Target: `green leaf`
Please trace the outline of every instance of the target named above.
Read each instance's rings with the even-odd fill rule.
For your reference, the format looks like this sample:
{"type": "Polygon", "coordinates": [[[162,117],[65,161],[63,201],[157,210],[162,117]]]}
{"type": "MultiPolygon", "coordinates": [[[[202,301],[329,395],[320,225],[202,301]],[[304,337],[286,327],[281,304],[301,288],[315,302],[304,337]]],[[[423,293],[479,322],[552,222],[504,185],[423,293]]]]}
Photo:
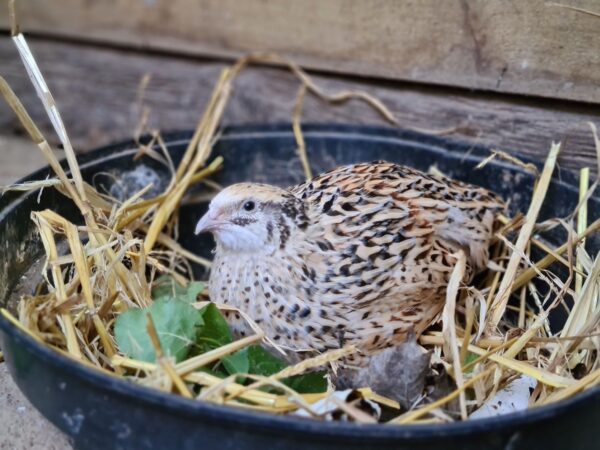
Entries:
{"type": "Polygon", "coordinates": [[[287,366],[285,363],[258,345],[254,345],[245,348],[222,359],[223,365],[230,375],[241,373],[248,373],[257,375],[268,376],[278,372],[287,366]]]}
{"type": "MultiPolygon", "coordinates": [[[[257,345],[253,345],[222,359],[224,367],[230,375],[238,373],[247,373],[265,376],[269,376],[279,372],[288,366],[284,361],[273,355],[262,347],[257,345]]],[[[282,382],[299,393],[316,393],[325,392],[327,388],[326,372],[313,372],[284,379],[283,378],[282,382]]]]}
{"type": "MultiPolygon", "coordinates": [[[[476,360],[476,359],[480,356],[476,354],[471,352],[467,352],[463,366],[467,365],[476,360]]],[[[466,373],[468,373],[472,372],[473,368],[474,367],[471,367],[466,370],[466,373]]]]}
{"type": "Polygon", "coordinates": [[[221,359],[223,366],[227,372],[231,375],[241,373],[249,373],[250,367],[249,359],[248,354],[248,347],[237,352],[227,356],[221,359]]]}
{"type": "Polygon", "coordinates": [[[223,367],[221,364],[217,364],[217,366],[213,367],[202,367],[196,370],[199,372],[204,372],[222,379],[226,378],[229,374],[223,367]]]}
{"type": "Polygon", "coordinates": [[[214,304],[210,303],[199,311],[203,319],[204,326],[198,330],[196,337],[196,345],[193,351],[193,355],[204,353],[210,350],[223,346],[232,342],[232,335],[227,322],[219,310],[214,304]]]}
{"type": "Polygon", "coordinates": [[[121,352],[134,359],[150,362],[156,361],[156,355],[147,331],[147,312],[151,315],[160,340],[163,351],[166,355],[172,356],[179,362],[186,358],[195,341],[198,330],[203,324],[203,318],[199,311],[184,301],[160,299],[156,301],[148,308],[132,308],[120,314],[116,320],[114,332],[117,344],[121,352]]]}
{"type": "Polygon", "coordinates": [[[299,393],[321,393],[327,391],[327,386],[326,371],[318,371],[292,377],[282,380],[285,384],[299,393]]]}
{"type": "Polygon", "coordinates": [[[188,286],[180,285],[172,276],[164,275],[155,280],[151,295],[154,301],[168,299],[176,299],[190,303],[196,302],[198,295],[206,288],[205,283],[196,281],[188,283],[188,286]]]}
{"type": "Polygon", "coordinates": [[[269,376],[283,370],[287,365],[285,362],[273,355],[262,347],[258,345],[254,345],[247,348],[248,352],[249,366],[249,373],[264,376],[269,376]]]}

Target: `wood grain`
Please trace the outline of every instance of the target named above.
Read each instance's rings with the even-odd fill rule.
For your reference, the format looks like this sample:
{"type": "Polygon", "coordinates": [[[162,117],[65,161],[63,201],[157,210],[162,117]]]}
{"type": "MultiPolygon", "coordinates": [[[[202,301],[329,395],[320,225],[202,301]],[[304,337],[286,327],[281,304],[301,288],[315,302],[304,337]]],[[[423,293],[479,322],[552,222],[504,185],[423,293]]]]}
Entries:
{"type": "MultiPolygon", "coordinates": [[[[27,31],[70,37],[80,41],[108,42],[138,48],[149,48],[194,55],[228,57],[256,51],[276,51],[308,67],[334,72],[506,92],[600,103],[600,45],[600,18],[553,6],[547,0],[505,1],[473,0],[298,0],[147,0],[143,1],[121,0],[62,0],[58,2],[43,0],[19,0],[21,28],[27,31]]],[[[597,0],[563,0],[569,4],[600,13],[600,5],[597,0]]],[[[6,15],[0,14],[0,26],[8,27],[6,15]]]]}
{"type": "MultiPolygon", "coordinates": [[[[137,101],[139,82],[145,74],[152,74],[144,102],[152,111],[150,125],[165,130],[193,128],[208,98],[224,64],[203,62],[183,58],[150,56],[128,51],[105,50],[92,47],[39,41],[31,39],[30,44],[53,93],[77,148],[85,149],[131,137],[140,116],[140,108],[137,101]]],[[[374,83],[315,75],[315,81],[329,91],[344,89],[364,90],[382,99],[397,116],[402,126],[435,129],[458,127],[452,137],[511,151],[517,151],[541,160],[545,158],[553,140],[565,140],[565,148],[559,161],[561,167],[574,169],[586,165],[597,168],[593,139],[586,121],[593,121],[600,126],[600,112],[598,108],[576,103],[540,100],[536,101],[502,95],[492,95],[429,87],[416,88],[412,83],[374,83]]],[[[299,83],[290,73],[280,69],[250,68],[236,81],[234,94],[225,114],[225,124],[290,122],[295,98],[299,83]]],[[[50,126],[11,42],[0,39],[0,74],[4,75],[48,136],[52,136],[50,126]]],[[[336,108],[308,96],[304,106],[303,121],[367,124],[383,124],[381,118],[368,107],[357,100],[336,108]]],[[[6,105],[0,101],[0,134],[18,132],[21,128],[6,105]]]]}
{"type": "MultiPolygon", "coordinates": [[[[30,139],[7,134],[0,133],[0,186],[6,186],[11,184],[32,172],[48,164],[46,160],[40,151],[30,139]]],[[[60,158],[64,157],[63,151],[56,155],[60,158]]]]}

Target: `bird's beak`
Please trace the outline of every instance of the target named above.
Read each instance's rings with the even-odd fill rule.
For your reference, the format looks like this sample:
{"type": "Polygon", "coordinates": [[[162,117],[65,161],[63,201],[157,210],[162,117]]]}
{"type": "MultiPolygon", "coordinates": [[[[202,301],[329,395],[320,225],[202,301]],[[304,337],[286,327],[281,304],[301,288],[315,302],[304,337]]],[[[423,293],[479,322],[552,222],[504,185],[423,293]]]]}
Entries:
{"type": "Polygon", "coordinates": [[[195,234],[197,235],[203,232],[212,231],[216,229],[223,223],[218,215],[216,215],[213,211],[209,210],[198,222],[195,229],[195,234]]]}

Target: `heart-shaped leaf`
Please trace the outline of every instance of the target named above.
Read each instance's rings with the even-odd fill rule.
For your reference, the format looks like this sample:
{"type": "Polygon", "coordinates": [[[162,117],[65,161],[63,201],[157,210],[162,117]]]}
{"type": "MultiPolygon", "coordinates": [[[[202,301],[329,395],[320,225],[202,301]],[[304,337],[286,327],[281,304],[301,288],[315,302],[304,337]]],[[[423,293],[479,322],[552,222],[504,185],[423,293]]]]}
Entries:
{"type": "Polygon", "coordinates": [[[221,361],[226,371],[231,375],[241,373],[249,373],[250,369],[250,365],[248,355],[248,347],[237,352],[222,358],[221,361]]]}
{"type": "Polygon", "coordinates": [[[232,334],[226,321],[217,307],[212,302],[200,310],[203,319],[204,325],[198,332],[196,339],[197,346],[193,354],[199,354],[222,346],[232,342],[232,334]]]}
{"type": "Polygon", "coordinates": [[[134,359],[151,362],[156,360],[155,351],[147,331],[147,314],[150,313],[156,329],[164,354],[175,358],[177,362],[187,358],[190,348],[194,345],[198,331],[203,326],[203,321],[201,313],[186,302],[174,299],[162,299],[154,302],[149,308],[132,308],[120,314],[115,323],[115,338],[119,349],[126,355],[134,359]]]}
{"type": "MultiPolygon", "coordinates": [[[[284,369],[287,365],[284,361],[273,355],[262,347],[257,345],[253,345],[237,352],[222,360],[224,367],[230,374],[243,373],[247,373],[265,376],[270,376],[284,369]],[[228,358],[234,361],[227,361],[228,358]]],[[[283,379],[282,382],[299,393],[318,393],[327,391],[327,381],[325,372],[321,371],[319,372],[313,372],[283,379]]]]}
{"type": "Polygon", "coordinates": [[[158,278],[154,283],[151,295],[154,301],[166,299],[175,299],[191,303],[195,302],[198,296],[206,287],[205,283],[196,281],[189,282],[187,286],[184,286],[180,284],[173,278],[167,275],[158,278]]]}

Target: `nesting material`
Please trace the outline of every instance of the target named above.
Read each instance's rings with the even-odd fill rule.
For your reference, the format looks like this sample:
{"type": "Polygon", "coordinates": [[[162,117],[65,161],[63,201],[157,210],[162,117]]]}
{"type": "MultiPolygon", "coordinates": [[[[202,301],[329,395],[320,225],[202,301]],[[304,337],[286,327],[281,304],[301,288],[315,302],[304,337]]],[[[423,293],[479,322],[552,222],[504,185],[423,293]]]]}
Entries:
{"type": "Polygon", "coordinates": [[[537,384],[537,381],[527,376],[521,376],[510,382],[493,397],[488,400],[478,409],[471,414],[470,419],[479,419],[506,414],[527,409],[529,400],[531,393],[537,384]]]}
{"type": "MultiPolygon", "coordinates": [[[[301,84],[293,116],[294,132],[306,177],[311,175],[300,119],[303,97],[310,94],[335,105],[356,98],[374,107],[389,123],[398,124],[394,116],[380,101],[362,92],[325,93],[297,66],[273,55],[250,56],[223,70],[179,166],[172,168],[172,178],[162,193],[146,198],[153,186],[147,186],[118,200],[100,192],[83,180],[65,128],[49,90],[22,35],[13,22],[14,39],[36,89],[63,144],[71,174],[64,173],[49,144],[4,79],[0,78],[0,91],[54,171],[57,178],[13,186],[18,190],[57,189],[69,197],[80,210],[84,225],[75,225],[51,210],[31,214],[47,254],[39,288],[21,300],[17,317],[4,309],[0,313],[23,332],[60,353],[97,370],[192,399],[281,414],[302,410],[304,416],[324,420],[340,417],[359,422],[387,421],[392,424],[425,423],[466,420],[525,379],[533,389],[520,389],[519,405],[533,408],[569,398],[600,384],[600,256],[586,253],[585,239],[600,230],[600,221],[587,224],[588,179],[582,180],[580,203],[571,220],[537,221],[552,176],[561,144],[554,144],[535,185],[532,203],[525,217],[498,217],[499,226],[488,269],[474,286],[461,285],[465,257],[458,254],[440,327],[434,327],[397,354],[392,351],[380,368],[360,379],[364,386],[355,392],[335,393],[333,383],[321,392],[300,393],[285,380],[325,368],[336,374],[338,360],[358,350],[352,347],[332,351],[289,367],[282,367],[267,376],[239,371],[218,376],[215,367],[240,365],[239,352],[261,351],[254,344],[261,343],[275,353],[283,351],[270,343],[258,325],[240,311],[255,333],[243,339],[218,343],[180,361],[169,353],[159,335],[162,326],[148,311],[141,332],[146,332],[154,352],[154,361],[137,360],[124,353],[115,338],[115,323],[121,315],[136,308],[149,308],[158,301],[153,293],[164,274],[186,290],[192,278],[190,264],[211,264],[181,247],[176,240],[178,209],[193,184],[207,181],[214,172],[227,169],[225,160],[210,157],[221,119],[232,93],[234,80],[248,63],[284,64],[299,78],[301,84]],[[374,377],[395,359],[412,358],[423,364],[414,378],[395,388],[413,391],[395,396],[393,386],[384,386],[374,377]],[[556,248],[543,239],[543,231],[552,227],[564,228],[567,239],[556,248]],[[548,316],[554,308],[564,308],[567,319],[562,330],[551,329],[548,316]],[[540,260],[532,260],[533,247],[546,254],[540,260]],[[66,242],[67,252],[59,252],[59,242],[66,242]],[[448,379],[445,390],[438,389],[443,378],[448,379]],[[559,274],[558,267],[566,268],[567,276],[559,274]]],[[[203,313],[206,322],[209,300],[201,291],[187,306],[203,313]]],[[[156,134],[152,145],[141,146],[140,152],[162,155],[160,134],[156,134]]],[[[220,310],[231,310],[227,305],[215,305],[220,310]]],[[[507,157],[499,152],[491,157],[507,157]]]]}
{"type": "Polygon", "coordinates": [[[405,342],[398,346],[389,348],[370,358],[368,366],[359,370],[349,382],[356,386],[367,386],[376,392],[389,398],[395,399],[403,409],[408,410],[419,401],[423,394],[426,382],[426,377],[430,370],[431,358],[431,353],[426,351],[417,343],[415,335],[411,333],[405,342]]]}

